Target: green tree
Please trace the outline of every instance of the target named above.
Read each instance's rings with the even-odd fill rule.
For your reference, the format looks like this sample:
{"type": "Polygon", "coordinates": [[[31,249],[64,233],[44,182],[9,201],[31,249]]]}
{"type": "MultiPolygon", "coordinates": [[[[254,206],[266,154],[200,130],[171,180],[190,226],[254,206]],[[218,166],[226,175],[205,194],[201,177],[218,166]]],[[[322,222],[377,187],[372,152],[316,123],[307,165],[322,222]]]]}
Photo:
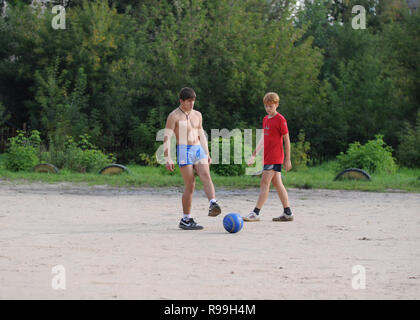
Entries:
{"type": "Polygon", "coordinates": [[[53,65],[46,68],[45,72],[36,71],[36,84],[37,90],[35,98],[38,103],[41,107],[41,122],[46,134],[52,141],[64,147],[64,141],[67,136],[77,136],[88,131],[88,120],[86,116],[83,112],[87,105],[87,98],[85,94],[86,82],[86,76],[82,68],[79,69],[79,73],[72,91],[70,93],[70,85],[69,81],[64,80],[68,71],[64,70],[58,75],[59,63],[58,57],[53,65]]]}
{"type": "Polygon", "coordinates": [[[416,125],[412,126],[407,122],[404,132],[400,138],[401,143],[400,144],[397,151],[397,157],[400,163],[408,167],[420,167],[420,109],[417,114],[416,121],[416,125]]]}
{"type": "Polygon", "coordinates": [[[7,121],[10,116],[6,113],[6,110],[2,103],[0,101],[0,127],[7,121]]]}
{"type": "Polygon", "coordinates": [[[10,8],[4,29],[11,31],[9,47],[13,59],[2,59],[2,66],[2,94],[12,101],[10,105],[17,122],[30,121],[32,127],[43,129],[46,124],[42,119],[49,118],[47,108],[40,107],[40,102],[45,103],[45,92],[40,92],[41,82],[41,78],[47,79],[48,70],[54,65],[57,58],[60,60],[56,72],[58,76],[56,90],[61,90],[62,95],[73,93],[73,98],[80,91],[82,83],[85,88],[83,106],[79,108],[91,125],[90,132],[95,143],[102,147],[109,146],[120,143],[128,134],[127,124],[133,112],[137,111],[135,99],[141,95],[140,79],[142,70],[141,47],[136,44],[133,19],[129,16],[118,14],[116,10],[109,7],[106,1],[83,2],[81,5],[72,7],[66,11],[66,30],[54,30],[51,26],[52,13],[48,10],[41,14],[26,6],[17,4],[10,8]],[[79,74],[82,67],[84,76],[79,74]]]}
{"type": "Polygon", "coordinates": [[[354,141],[366,142],[378,133],[383,133],[386,141],[395,148],[397,146],[399,133],[403,128],[403,119],[414,119],[418,104],[416,100],[417,78],[416,58],[418,50],[418,41],[413,41],[418,33],[419,29],[416,23],[416,15],[406,18],[401,1],[342,1],[317,0],[305,2],[305,7],[297,16],[297,25],[303,28],[307,26],[304,38],[315,37],[313,44],[323,50],[324,62],[320,75],[321,85],[313,101],[315,106],[310,114],[310,120],[304,127],[312,147],[311,151],[314,158],[322,159],[331,157],[344,150],[348,144],[354,141]],[[354,15],[350,9],[356,4],[365,6],[367,16],[367,30],[354,30],[351,26],[351,20],[354,15]],[[412,22],[409,29],[407,20],[412,22]],[[408,52],[407,56],[401,55],[408,52]]]}
{"type": "Polygon", "coordinates": [[[411,125],[415,125],[416,117],[420,103],[420,67],[419,63],[420,59],[420,13],[409,14],[407,10],[399,10],[399,20],[388,24],[384,26],[383,36],[383,40],[386,44],[386,60],[388,64],[393,66],[393,71],[392,75],[396,83],[395,91],[398,97],[401,102],[398,109],[398,119],[408,121],[411,125]]]}
{"type": "Polygon", "coordinates": [[[419,14],[408,15],[401,0],[347,0],[343,1],[323,0],[307,1],[300,11],[296,12],[295,1],[271,0],[181,0],[101,1],[73,0],[68,4],[65,30],[54,30],[51,26],[52,13],[48,9],[43,14],[28,7],[28,1],[12,1],[7,16],[0,18],[0,98],[15,124],[27,122],[48,136],[52,131],[62,138],[75,132],[90,134],[93,143],[101,149],[117,152],[121,160],[137,160],[139,153],[152,154],[156,146],[155,133],[163,127],[168,113],[178,105],[178,93],[181,87],[192,86],[198,94],[196,108],[203,112],[204,128],[260,128],[263,115],[262,97],[269,90],[280,94],[280,112],[287,118],[292,141],[296,141],[299,132],[302,128],[311,147],[311,159],[319,160],[333,157],[354,141],[366,142],[379,132],[394,149],[398,145],[400,133],[405,130],[404,121],[413,126],[419,103],[418,39],[419,29],[419,14]],[[366,30],[352,30],[351,25],[351,7],[356,4],[365,5],[368,20],[366,30]]]}

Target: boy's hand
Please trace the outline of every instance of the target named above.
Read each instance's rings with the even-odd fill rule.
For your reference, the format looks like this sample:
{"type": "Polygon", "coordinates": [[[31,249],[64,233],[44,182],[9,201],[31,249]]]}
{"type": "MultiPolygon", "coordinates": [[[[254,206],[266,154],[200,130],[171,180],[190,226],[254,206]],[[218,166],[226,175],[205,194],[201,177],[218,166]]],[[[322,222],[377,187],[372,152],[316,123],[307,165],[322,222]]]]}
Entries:
{"type": "Polygon", "coordinates": [[[166,166],[165,164],[166,169],[170,171],[174,171],[174,161],[173,163],[172,159],[168,159],[166,162],[166,166]]]}
{"type": "Polygon", "coordinates": [[[251,156],[249,160],[248,161],[247,165],[250,166],[254,164],[255,160],[255,156],[251,156]]]}
{"type": "Polygon", "coordinates": [[[211,157],[209,155],[208,157],[208,165],[210,165],[212,161],[211,157]]]}
{"type": "Polygon", "coordinates": [[[292,168],[291,160],[290,159],[288,160],[286,159],[284,164],[285,170],[286,172],[291,170],[292,168]]]}

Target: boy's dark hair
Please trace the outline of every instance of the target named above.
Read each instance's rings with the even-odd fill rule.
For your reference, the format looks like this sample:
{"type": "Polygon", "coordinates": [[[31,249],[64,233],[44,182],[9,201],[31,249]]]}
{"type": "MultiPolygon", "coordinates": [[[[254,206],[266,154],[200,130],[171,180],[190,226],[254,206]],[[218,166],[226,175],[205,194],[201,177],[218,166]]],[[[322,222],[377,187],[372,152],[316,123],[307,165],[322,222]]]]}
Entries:
{"type": "Polygon", "coordinates": [[[182,88],[179,94],[179,98],[182,100],[194,99],[196,98],[196,94],[194,90],[192,88],[184,87],[186,88],[182,88]]]}

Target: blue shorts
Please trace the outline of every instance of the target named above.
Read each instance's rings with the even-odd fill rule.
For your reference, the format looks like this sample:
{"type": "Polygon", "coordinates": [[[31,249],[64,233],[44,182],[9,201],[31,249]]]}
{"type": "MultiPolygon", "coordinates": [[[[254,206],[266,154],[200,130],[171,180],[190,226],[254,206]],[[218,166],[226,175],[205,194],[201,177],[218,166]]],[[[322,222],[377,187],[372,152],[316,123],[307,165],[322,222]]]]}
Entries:
{"type": "Polygon", "coordinates": [[[207,155],[201,145],[177,145],[177,156],[179,168],[188,165],[193,165],[197,162],[202,159],[207,159],[207,155]]]}
{"type": "Polygon", "coordinates": [[[263,170],[273,170],[277,172],[281,172],[282,168],[282,164],[273,164],[269,165],[264,165],[263,170]]]}

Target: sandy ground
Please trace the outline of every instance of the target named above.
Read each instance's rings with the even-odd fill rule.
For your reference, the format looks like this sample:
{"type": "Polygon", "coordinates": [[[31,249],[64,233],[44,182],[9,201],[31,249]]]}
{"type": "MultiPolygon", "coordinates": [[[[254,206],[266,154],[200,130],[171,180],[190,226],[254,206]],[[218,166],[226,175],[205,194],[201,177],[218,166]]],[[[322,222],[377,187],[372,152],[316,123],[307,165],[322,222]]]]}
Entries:
{"type": "Polygon", "coordinates": [[[296,219],[290,223],[275,223],[270,220],[280,213],[280,203],[275,192],[271,192],[268,200],[262,211],[262,222],[248,223],[238,234],[229,234],[222,227],[222,217],[229,212],[249,213],[256,201],[258,190],[235,191],[217,190],[223,211],[222,215],[212,218],[207,216],[207,200],[202,191],[195,192],[193,217],[206,228],[201,231],[185,231],[178,229],[181,190],[114,189],[107,187],[90,187],[61,184],[56,185],[38,184],[19,185],[0,180],[0,299],[420,299],[420,194],[398,193],[379,193],[289,189],[289,196],[296,219]],[[58,275],[51,271],[56,264],[65,267],[65,290],[53,289],[52,285],[58,275]],[[352,284],[364,274],[351,268],[359,264],[365,269],[366,289],[354,289],[352,284]]]}

